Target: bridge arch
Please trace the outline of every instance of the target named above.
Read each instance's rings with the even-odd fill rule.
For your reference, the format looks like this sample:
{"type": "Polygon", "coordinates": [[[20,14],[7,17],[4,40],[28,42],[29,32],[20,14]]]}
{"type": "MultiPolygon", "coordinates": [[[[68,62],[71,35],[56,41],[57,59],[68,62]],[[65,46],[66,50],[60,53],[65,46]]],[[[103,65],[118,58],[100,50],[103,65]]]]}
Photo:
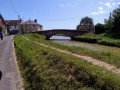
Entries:
{"type": "Polygon", "coordinates": [[[83,30],[80,31],[76,30],[68,30],[64,29],[66,30],[61,29],[63,30],[59,29],[60,30],[56,29],[58,30],[53,30],[39,31],[33,33],[38,33],[38,34],[46,36],[46,39],[49,40],[51,36],[58,34],[64,34],[66,36],[70,37],[71,39],[75,36],[82,35],[86,33],[87,33],[89,32],[85,30],[81,31],[83,30]]]}

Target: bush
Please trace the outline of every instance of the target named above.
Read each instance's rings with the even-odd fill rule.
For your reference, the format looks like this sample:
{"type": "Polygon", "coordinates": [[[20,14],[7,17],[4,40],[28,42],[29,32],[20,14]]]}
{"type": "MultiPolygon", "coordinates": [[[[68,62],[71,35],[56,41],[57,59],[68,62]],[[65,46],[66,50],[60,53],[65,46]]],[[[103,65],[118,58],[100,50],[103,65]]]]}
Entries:
{"type": "Polygon", "coordinates": [[[105,32],[105,29],[103,24],[98,23],[98,24],[95,25],[95,32],[96,34],[100,34],[105,32]]]}
{"type": "Polygon", "coordinates": [[[3,30],[3,28],[0,24],[0,34],[3,30]]]}

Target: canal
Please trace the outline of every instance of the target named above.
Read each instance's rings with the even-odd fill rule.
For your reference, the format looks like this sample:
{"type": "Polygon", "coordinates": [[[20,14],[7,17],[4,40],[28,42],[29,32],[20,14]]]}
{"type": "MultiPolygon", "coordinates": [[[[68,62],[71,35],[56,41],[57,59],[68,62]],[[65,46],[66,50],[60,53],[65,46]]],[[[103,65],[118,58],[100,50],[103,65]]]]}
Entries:
{"type": "Polygon", "coordinates": [[[72,41],[70,37],[62,36],[57,36],[55,35],[51,37],[50,40],[51,40],[58,43],[66,45],[71,46],[83,47],[91,50],[100,51],[104,51],[113,52],[117,54],[120,54],[120,48],[115,47],[107,46],[96,44],[83,42],[77,41],[72,41]]]}

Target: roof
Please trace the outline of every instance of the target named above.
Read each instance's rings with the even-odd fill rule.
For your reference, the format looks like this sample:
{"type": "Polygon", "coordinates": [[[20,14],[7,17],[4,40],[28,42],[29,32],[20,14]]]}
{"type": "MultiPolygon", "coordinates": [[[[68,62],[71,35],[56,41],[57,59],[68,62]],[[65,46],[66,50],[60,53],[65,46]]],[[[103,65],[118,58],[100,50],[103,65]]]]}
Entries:
{"type": "Polygon", "coordinates": [[[6,23],[1,13],[0,16],[2,19],[5,25],[6,25],[6,23]]]}
{"type": "Polygon", "coordinates": [[[20,24],[20,20],[6,20],[7,25],[12,26],[16,26],[20,24]]]}
{"type": "Polygon", "coordinates": [[[79,25],[77,29],[80,30],[94,30],[94,26],[92,25],[80,25],[80,27],[79,25]]]}
{"type": "MultiPolygon", "coordinates": [[[[40,24],[37,23],[31,20],[30,20],[20,23],[22,26],[23,24],[31,24],[34,25],[34,24],[38,24],[39,26],[40,24]]],[[[41,25],[42,26],[42,25],[41,25]]]]}

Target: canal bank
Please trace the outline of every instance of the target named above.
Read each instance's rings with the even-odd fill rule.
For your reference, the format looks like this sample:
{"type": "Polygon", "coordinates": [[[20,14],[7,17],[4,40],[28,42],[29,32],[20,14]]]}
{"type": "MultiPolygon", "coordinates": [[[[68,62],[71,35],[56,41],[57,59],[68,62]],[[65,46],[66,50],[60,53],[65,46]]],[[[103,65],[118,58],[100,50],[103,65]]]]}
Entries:
{"type": "Polygon", "coordinates": [[[120,48],[116,47],[102,45],[90,43],[78,41],[74,41],[70,39],[72,38],[64,36],[57,36],[55,35],[51,37],[50,40],[58,43],[61,44],[69,46],[83,47],[85,48],[96,51],[101,51],[112,52],[118,54],[120,54],[120,48]]]}

